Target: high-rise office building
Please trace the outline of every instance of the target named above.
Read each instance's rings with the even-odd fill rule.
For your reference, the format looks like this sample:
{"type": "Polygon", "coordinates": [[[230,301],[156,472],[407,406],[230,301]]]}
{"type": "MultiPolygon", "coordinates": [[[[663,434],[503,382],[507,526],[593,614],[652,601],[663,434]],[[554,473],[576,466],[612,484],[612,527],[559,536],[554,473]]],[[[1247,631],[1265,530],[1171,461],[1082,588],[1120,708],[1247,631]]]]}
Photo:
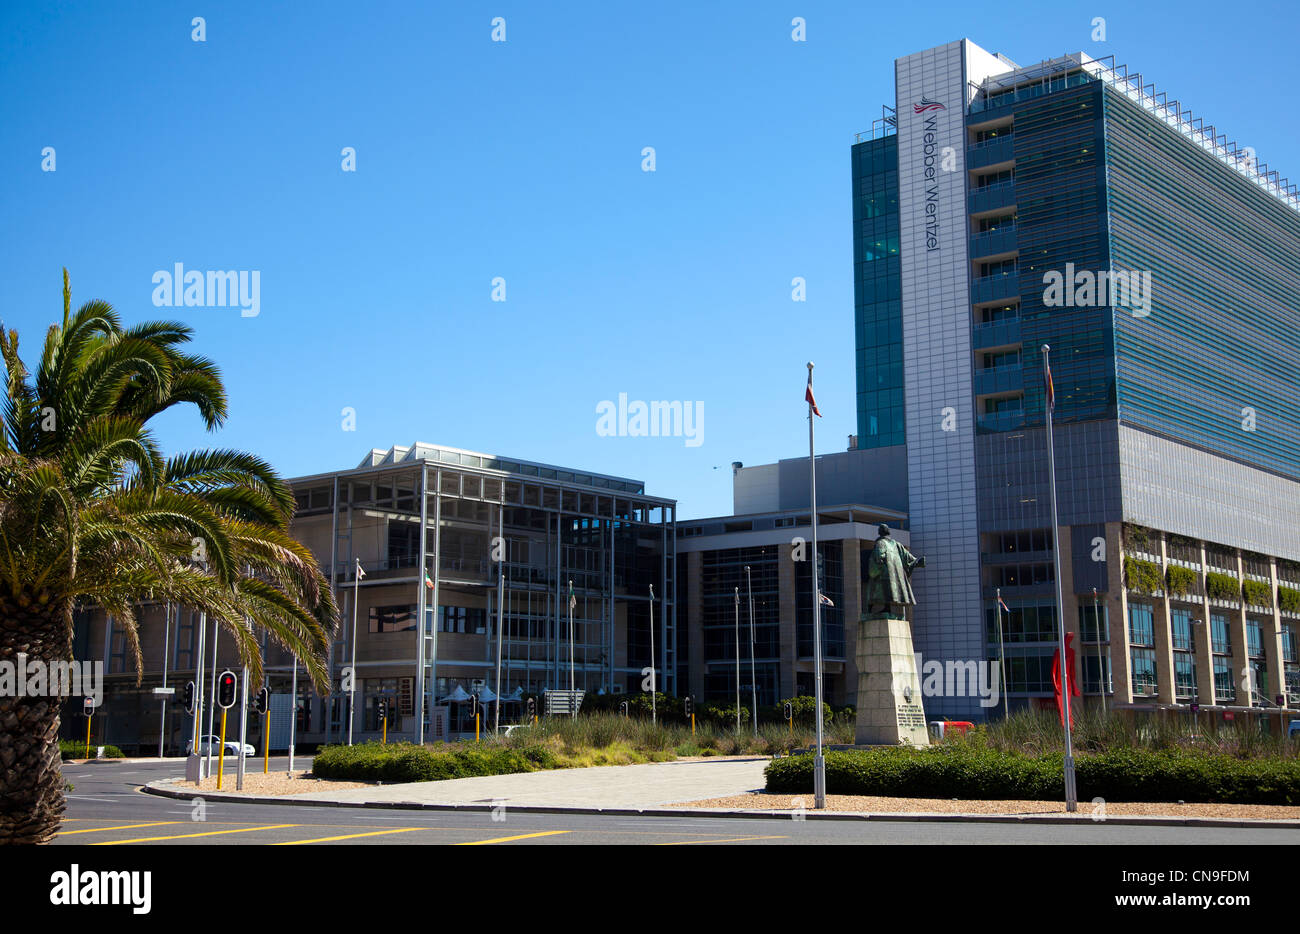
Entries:
{"type": "MultiPolygon", "coordinates": [[[[912,548],[930,562],[914,579],[919,606],[913,628],[918,652],[942,659],[996,658],[1000,653],[994,599],[999,589],[1010,610],[1000,621],[1013,699],[1049,697],[1057,618],[1075,633],[1084,694],[1130,704],[1255,705],[1300,697],[1294,629],[1300,624],[1300,532],[1292,518],[1300,505],[1300,195],[1254,156],[1124,66],[1076,53],[1023,68],[964,39],[896,60],[896,104],[852,147],[859,449],[904,445],[912,548]],[[1052,346],[1059,536],[1051,531],[1041,347],[1052,346]],[[1053,540],[1059,540],[1065,606],[1056,607],[1053,540]]],[[[927,699],[928,713],[980,715],[972,699],[927,699]]]]}

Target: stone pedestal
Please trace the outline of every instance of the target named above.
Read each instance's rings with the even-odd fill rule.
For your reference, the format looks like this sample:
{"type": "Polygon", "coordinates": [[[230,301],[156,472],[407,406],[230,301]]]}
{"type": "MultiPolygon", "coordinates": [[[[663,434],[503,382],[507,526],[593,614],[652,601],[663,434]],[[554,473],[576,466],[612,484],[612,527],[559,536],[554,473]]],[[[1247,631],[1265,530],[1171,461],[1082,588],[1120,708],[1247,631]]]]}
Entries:
{"type": "Polygon", "coordinates": [[[857,664],[859,675],[856,739],[857,745],[929,745],[928,730],[922,701],[921,684],[917,669],[909,621],[901,618],[865,619],[861,622],[857,647],[857,664]]]}

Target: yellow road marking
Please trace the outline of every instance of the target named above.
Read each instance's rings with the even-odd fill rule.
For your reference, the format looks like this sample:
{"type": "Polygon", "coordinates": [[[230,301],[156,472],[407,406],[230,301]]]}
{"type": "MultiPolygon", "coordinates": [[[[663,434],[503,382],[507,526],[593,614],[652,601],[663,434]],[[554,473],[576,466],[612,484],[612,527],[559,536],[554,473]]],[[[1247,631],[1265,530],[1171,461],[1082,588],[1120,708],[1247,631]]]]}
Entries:
{"type": "Polygon", "coordinates": [[[538,832],[513,836],[472,841],[465,841],[455,845],[482,845],[508,842],[517,840],[569,833],[571,831],[563,830],[555,830],[551,831],[538,832]]]}
{"type": "Polygon", "coordinates": [[[297,824],[281,824],[279,825],[271,825],[177,835],[130,839],[126,840],[102,841],[92,845],[113,845],[176,839],[190,838],[226,834],[266,830],[301,826],[297,824]]]}
{"type": "Polygon", "coordinates": [[[737,842],[746,842],[767,839],[786,839],[787,835],[769,835],[765,836],[750,836],[730,838],[699,840],[675,841],[661,843],[653,845],[683,845],[716,843],[737,842]]]}
{"type": "Polygon", "coordinates": [[[95,828],[89,828],[66,831],[60,831],[58,835],[63,835],[76,834],[90,832],[98,832],[166,825],[182,823],[181,821],[163,821],[159,822],[143,823],[95,828]]]}
{"type": "Polygon", "coordinates": [[[445,829],[438,828],[409,827],[383,830],[303,840],[289,841],[283,841],[271,845],[293,845],[317,843],[399,833],[430,829],[445,829]]]}

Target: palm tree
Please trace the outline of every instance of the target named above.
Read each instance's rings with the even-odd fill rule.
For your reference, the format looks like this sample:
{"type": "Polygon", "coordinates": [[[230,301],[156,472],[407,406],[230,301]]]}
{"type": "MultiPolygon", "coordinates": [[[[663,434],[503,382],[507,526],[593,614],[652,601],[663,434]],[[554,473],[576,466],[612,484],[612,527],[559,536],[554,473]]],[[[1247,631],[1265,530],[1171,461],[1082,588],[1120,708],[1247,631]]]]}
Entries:
{"type": "MultiPolygon", "coordinates": [[[[207,612],[232,635],[254,681],[262,677],[257,631],[263,631],[302,661],[318,688],[327,685],[326,654],[338,618],[333,596],[311,552],[288,534],[294,507],[292,490],[263,459],[233,450],[205,450],[164,459],[146,424],[155,416],[177,405],[194,404],[209,431],[223,424],[228,409],[220,375],[210,360],[181,352],[193,332],[185,325],[160,320],[126,328],[109,304],[93,300],[71,314],[68,275],[64,269],[63,323],[49,327],[34,378],[19,356],[17,332],[0,330],[5,382],[0,411],[0,661],[72,661],[73,608],[96,606],[115,618],[133,652],[138,684],[143,669],[134,610],[142,601],[168,600],[207,612]]],[[[65,805],[58,747],[59,697],[0,696],[0,843],[47,842],[57,831],[65,805]]]]}

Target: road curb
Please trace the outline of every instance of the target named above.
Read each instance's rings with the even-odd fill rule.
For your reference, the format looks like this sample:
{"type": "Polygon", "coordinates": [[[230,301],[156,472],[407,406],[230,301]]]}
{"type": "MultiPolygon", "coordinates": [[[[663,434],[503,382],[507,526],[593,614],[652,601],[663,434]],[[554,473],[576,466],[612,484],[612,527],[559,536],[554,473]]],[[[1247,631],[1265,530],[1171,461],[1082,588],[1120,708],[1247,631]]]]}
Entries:
{"type": "MultiPolygon", "coordinates": [[[[800,816],[788,810],[653,807],[647,808],[617,807],[612,808],[510,804],[507,798],[503,800],[508,811],[519,813],[662,817],[727,818],[942,823],[981,823],[1067,825],[1096,825],[1258,829],[1300,829],[1300,820],[1270,820],[1122,815],[1097,820],[1089,816],[991,814],[807,811],[800,816]]],[[[394,810],[469,812],[490,811],[502,804],[489,801],[460,804],[453,803],[368,801],[364,802],[291,799],[281,796],[253,796],[223,792],[209,792],[199,795],[155,782],[139,787],[142,793],[187,800],[199,797],[248,804],[311,807],[361,808],[394,810]]]]}

